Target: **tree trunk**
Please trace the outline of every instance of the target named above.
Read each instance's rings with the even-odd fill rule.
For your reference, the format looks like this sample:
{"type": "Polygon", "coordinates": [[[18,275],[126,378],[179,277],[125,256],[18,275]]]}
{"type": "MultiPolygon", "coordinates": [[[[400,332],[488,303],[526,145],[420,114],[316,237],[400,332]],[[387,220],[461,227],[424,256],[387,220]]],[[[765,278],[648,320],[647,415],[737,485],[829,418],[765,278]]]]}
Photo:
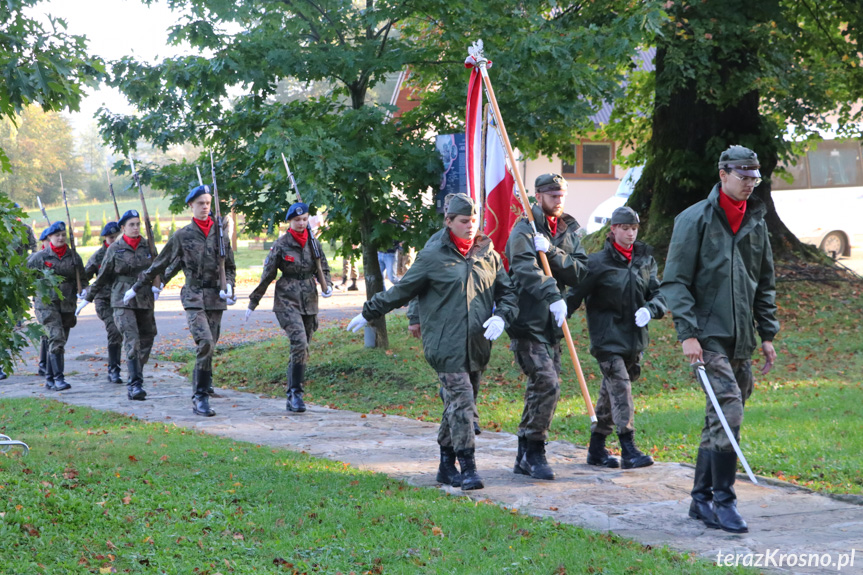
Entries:
{"type": "MultiPolygon", "coordinates": [[[[384,291],[384,279],[379,265],[376,246],[373,242],[372,237],[373,227],[375,222],[374,217],[368,210],[364,210],[360,223],[360,230],[362,245],[362,253],[367,300],[369,300],[377,293],[384,291]]],[[[385,316],[368,324],[375,329],[375,348],[388,349],[388,335],[385,316]]]]}

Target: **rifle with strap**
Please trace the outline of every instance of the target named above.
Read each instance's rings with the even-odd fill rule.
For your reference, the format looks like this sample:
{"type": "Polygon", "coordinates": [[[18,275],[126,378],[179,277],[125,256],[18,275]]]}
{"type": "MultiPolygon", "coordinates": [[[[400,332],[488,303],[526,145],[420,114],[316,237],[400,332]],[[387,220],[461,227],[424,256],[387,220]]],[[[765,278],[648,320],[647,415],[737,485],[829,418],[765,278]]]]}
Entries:
{"type": "Polygon", "coordinates": [[[226,250],[224,242],[224,233],[220,211],[220,207],[214,162],[212,151],[210,151],[211,165],[211,171],[213,187],[213,194],[214,212],[216,220],[218,244],[218,255],[219,273],[220,289],[227,292],[227,284],[225,266],[226,254],[226,250]]]}
{"type": "MultiPolygon", "coordinates": [[[[313,258],[316,263],[317,271],[316,276],[323,292],[327,292],[328,287],[321,265],[322,253],[320,246],[315,237],[313,225],[309,222],[308,231],[309,229],[309,240],[313,258]]],[[[297,202],[303,203],[299,190],[284,154],[282,152],[281,156],[289,178],[295,193],[297,202]]]]}
{"type": "Polygon", "coordinates": [[[39,196],[37,196],[37,201],[41,212],[45,218],[49,226],[52,224],[52,223],[48,217],[45,207],[44,207],[39,196]]]}
{"type": "MultiPolygon", "coordinates": [[[[74,236],[74,230],[72,226],[72,221],[68,205],[67,196],[62,178],[62,174],[60,174],[61,189],[67,214],[67,233],[69,241],[69,246],[72,252],[73,259],[76,259],[77,254],[74,236]]],[[[75,269],[77,288],[76,294],[81,294],[82,290],[81,280],[79,266],[73,261],[75,269]]]]}
{"type": "Polygon", "coordinates": [[[109,168],[106,165],[106,174],[108,182],[110,195],[111,195],[115,209],[115,214],[119,223],[120,215],[119,210],[112,183],[111,181],[109,168]]]}
{"type": "MultiPolygon", "coordinates": [[[[137,185],[142,206],[142,210],[144,218],[145,230],[147,235],[149,251],[151,256],[154,260],[157,256],[153,230],[146,203],[144,196],[142,184],[139,175],[136,170],[133,160],[129,157],[129,162],[131,167],[133,180],[137,185]]],[[[162,282],[159,276],[155,276],[152,283],[153,286],[160,286],[162,282]]]]}

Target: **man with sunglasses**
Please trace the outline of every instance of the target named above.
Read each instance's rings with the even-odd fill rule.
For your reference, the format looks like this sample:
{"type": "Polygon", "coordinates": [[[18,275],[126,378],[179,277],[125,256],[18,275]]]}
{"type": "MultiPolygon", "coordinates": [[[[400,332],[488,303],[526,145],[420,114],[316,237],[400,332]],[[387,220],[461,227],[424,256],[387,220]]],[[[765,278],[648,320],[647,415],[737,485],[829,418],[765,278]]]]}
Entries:
{"type": "MultiPolygon", "coordinates": [[[[774,265],[765,217],[766,207],[752,192],[761,183],[760,164],[754,151],[736,144],[721,153],[718,166],[720,179],[707,198],[683,211],[675,220],[661,288],[673,317],[683,353],[691,364],[703,364],[722,411],[738,442],[745,403],[753,389],[751,358],[756,345],[756,327],[761,340],[765,362],[761,374],[769,372],[777,358],[772,341],[780,329],[776,314],[774,265]]],[[[735,480],[737,456],[709,399],[698,453],[689,516],[704,522],[706,526],[736,533],[747,533],[749,528],[736,509],[735,480]]]]}

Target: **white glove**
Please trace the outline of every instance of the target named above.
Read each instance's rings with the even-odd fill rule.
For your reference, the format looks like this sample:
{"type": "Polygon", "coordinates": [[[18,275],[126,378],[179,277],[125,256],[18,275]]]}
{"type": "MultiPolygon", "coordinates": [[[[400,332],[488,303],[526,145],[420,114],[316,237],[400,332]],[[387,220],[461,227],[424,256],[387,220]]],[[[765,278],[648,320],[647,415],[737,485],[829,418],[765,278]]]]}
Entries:
{"type": "Polygon", "coordinates": [[[161,289],[154,286],[152,286],[151,289],[154,297],[154,301],[157,301],[162,290],[161,289]]]}
{"type": "Polygon", "coordinates": [[[549,240],[543,235],[537,232],[534,236],[534,243],[536,251],[541,252],[547,252],[550,246],[549,240]]]}
{"type": "Polygon", "coordinates": [[[233,293],[232,286],[229,284],[226,285],[226,290],[220,290],[219,294],[219,298],[226,301],[233,298],[233,293]]]}
{"type": "Polygon", "coordinates": [[[549,309],[551,313],[554,317],[555,322],[558,327],[562,326],[566,320],[567,308],[566,302],[562,299],[550,304],[549,309]]]}
{"type": "Polygon", "coordinates": [[[135,298],[136,294],[135,289],[131,288],[124,294],[123,298],[123,302],[124,304],[128,304],[131,300],[135,298]]]}
{"type": "Polygon", "coordinates": [[[643,307],[638,309],[635,313],[635,323],[637,327],[641,328],[647,325],[651,319],[651,312],[645,307],[643,307]]]}
{"type": "Polygon", "coordinates": [[[77,306],[75,313],[76,316],[80,315],[79,314],[90,302],[84,299],[80,300],[77,306]]]}
{"type": "Polygon", "coordinates": [[[250,308],[248,308],[245,313],[244,322],[248,322],[249,317],[250,317],[254,310],[250,308]]]}
{"type": "Polygon", "coordinates": [[[484,334],[485,338],[491,341],[496,340],[501,335],[504,330],[504,320],[498,316],[494,315],[484,322],[483,327],[487,328],[484,334]]]}
{"type": "Polygon", "coordinates": [[[83,288],[82,290],[77,296],[78,299],[85,299],[87,292],[87,288],[83,288]]]}
{"type": "Polygon", "coordinates": [[[347,330],[355,333],[368,324],[368,321],[364,318],[362,314],[359,314],[350,321],[347,327],[347,330]]]}
{"type": "Polygon", "coordinates": [[[332,286],[328,286],[326,290],[321,292],[321,296],[324,298],[328,298],[332,296],[333,292],[332,286]]]}
{"type": "Polygon", "coordinates": [[[230,306],[235,305],[237,302],[237,298],[228,298],[226,301],[227,305],[230,306]]]}

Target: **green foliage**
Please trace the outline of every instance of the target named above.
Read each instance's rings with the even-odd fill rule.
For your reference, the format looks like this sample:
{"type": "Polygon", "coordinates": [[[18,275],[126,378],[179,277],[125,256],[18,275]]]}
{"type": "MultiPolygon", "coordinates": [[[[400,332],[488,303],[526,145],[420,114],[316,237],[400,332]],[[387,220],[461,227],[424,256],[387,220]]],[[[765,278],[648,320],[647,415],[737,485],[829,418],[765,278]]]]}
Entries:
{"type": "Polygon", "coordinates": [[[105,209],[104,211],[103,209],[102,222],[102,228],[104,229],[108,222],[105,209]]]}
{"type": "Polygon", "coordinates": [[[93,237],[92,229],[89,214],[89,210],[85,214],[84,224],[84,228],[81,242],[82,246],[86,246],[90,242],[93,237]]]}
{"type": "Polygon", "coordinates": [[[163,240],[161,228],[161,224],[159,220],[159,213],[158,208],[155,213],[155,217],[153,223],[153,231],[154,241],[157,243],[162,243],[163,240]]]}

